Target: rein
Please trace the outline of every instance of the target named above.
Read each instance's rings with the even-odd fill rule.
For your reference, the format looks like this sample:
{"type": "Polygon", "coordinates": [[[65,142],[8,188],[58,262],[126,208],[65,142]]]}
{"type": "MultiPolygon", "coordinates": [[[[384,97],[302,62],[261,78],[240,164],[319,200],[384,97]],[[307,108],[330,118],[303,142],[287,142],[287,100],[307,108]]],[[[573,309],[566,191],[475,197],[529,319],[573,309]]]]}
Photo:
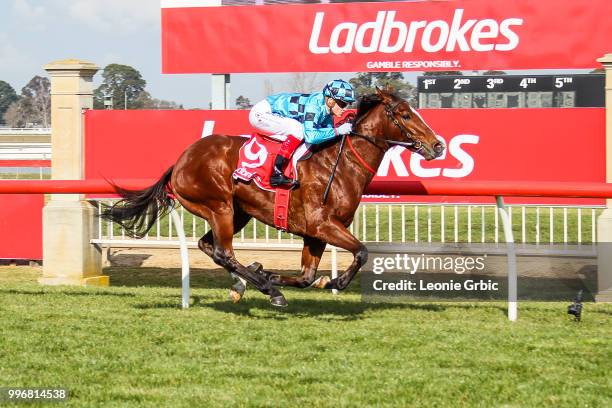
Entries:
{"type": "MultiPolygon", "coordinates": [[[[362,138],[372,144],[383,152],[387,151],[392,146],[401,146],[405,148],[410,148],[417,152],[421,150],[423,146],[421,141],[415,139],[409,130],[399,122],[395,116],[395,110],[402,100],[394,105],[390,106],[383,102],[385,112],[391,122],[399,128],[401,132],[409,141],[403,142],[386,139],[381,139],[384,145],[380,146],[378,138],[368,135],[362,134],[352,131],[348,134],[343,136],[340,145],[336,159],[325,191],[323,197],[322,204],[325,205],[333,181],[336,170],[344,145],[345,141],[347,141],[350,149],[363,167],[373,175],[377,172],[367,163],[354,147],[351,140],[351,136],[362,138]]],[[[356,127],[365,115],[357,120],[353,126],[356,127]]]]}
{"type": "MultiPolygon", "coordinates": [[[[366,135],[352,131],[347,138],[348,140],[349,147],[363,167],[367,169],[370,173],[375,174],[376,172],[364,160],[354,147],[353,147],[350,136],[355,136],[365,140],[384,152],[390,148],[390,146],[401,146],[405,148],[413,148],[415,152],[419,152],[423,146],[421,141],[415,140],[410,131],[397,120],[394,113],[397,106],[403,101],[401,101],[391,106],[383,103],[385,112],[391,122],[399,128],[402,133],[408,140],[407,142],[403,142],[386,139],[381,139],[368,135],[366,135]],[[382,140],[384,145],[380,145],[378,140],[382,140]]],[[[355,128],[357,125],[365,116],[363,116],[354,124],[355,128]]]]}

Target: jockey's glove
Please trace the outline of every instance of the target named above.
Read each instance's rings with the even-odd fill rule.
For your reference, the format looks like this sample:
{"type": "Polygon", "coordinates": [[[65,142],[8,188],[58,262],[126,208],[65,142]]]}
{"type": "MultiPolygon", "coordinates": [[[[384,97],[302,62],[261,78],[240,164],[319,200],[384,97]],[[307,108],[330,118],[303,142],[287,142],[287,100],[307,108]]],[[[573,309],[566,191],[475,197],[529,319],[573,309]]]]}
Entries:
{"type": "Polygon", "coordinates": [[[350,133],[352,129],[352,124],[350,123],[344,123],[337,128],[337,131],[339,135],[345,135],[350,133]]]}

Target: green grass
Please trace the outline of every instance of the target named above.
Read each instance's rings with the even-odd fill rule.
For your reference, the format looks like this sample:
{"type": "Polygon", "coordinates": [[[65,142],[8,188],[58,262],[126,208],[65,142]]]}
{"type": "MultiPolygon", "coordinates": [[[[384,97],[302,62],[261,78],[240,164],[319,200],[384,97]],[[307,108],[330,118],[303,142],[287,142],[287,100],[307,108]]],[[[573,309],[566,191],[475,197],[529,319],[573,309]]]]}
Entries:
{"type": "Polygon", "coordinates": [[[191,309],[180,310],[179,269],[107,268],[113,288],[67,287],[40,287],[36,282],[40,270],[27,267],[1,267],[0,278],[0,386],[43,387],[67,387],[73,396],[64,406],[84,407],[303,406],[528,407],[604,407],[612,405],[612,305],[586,303],[583,322],[574,324],[565,313],[568,303],[520,303],[518,322],[508,323],[503,303],[450,303],[362,304],[357,286],[337,297],[314,290],[283,290],[290,304],[286,310],[272,309],[263,295],[251,290],[241,304],[234,305],[226,300],[229,279],[223,271],[193,270],[191,309]]]}
{"type": "MultiPolygon", "coordinates": [[[[367,204],[365,212],[366,218],[364,233],[363,206],[358,209],[353,226],[353,232],[360,240],[390,242],[417,242],[441,242],[443,233],[445,242],[455,242],[455,207],[451,205],[447,206],[418,206],[418,213],[415,213],[415,205],[404,204],[404,230],[402,234],[402,205],[379,205],[377,230],[376,204],[367,204]],[[444,212],[444,230],[442,230],[442,212],[444,212]],[[390,235],[389,230],[390,222],[393,228],[390,235]],[[431,226],[427,223],[431,218],[431,226]]],[[[552,209],[553,226],[552,231],[552,242],[557,243],[565,243],[564,234],[567,234],[567,242],[589,244],[593,242],[592,235],[593,215],[591,209],[582,209],[580,215],[580,235],[578,225],[579,214],[577,208],[567,208],[567,232],[564,231],[564,209],[551,207],[525,207],[525,241],[523,241],[522,208],[514,206],[511,211],[515,243],[536,243],[538,239],[536,228],[538,216],[540,226],[539,243],[544,244],[550,243],[551,239],[550,218],[552,209]]],[[[457,242],[465,243],[469,242],[478,243],[482,242],[483,217],[480,206],[472,207],[470,211],[467,206],[457,206],[457,242]],[[468,220],[471,215],[472,234],[469,236],[468,220]]],[[[495,219],[496,207],[484,207],[484,235],[486,243],[505,242],[501,219],[498,219],[498,230],[495,229],[495,219]]],[[[184,226],[187,237],[198,239],[210,228],[202,220],[196,217],[195,232],[193,226],[194,215],[184,212],[184,226]]],[[[163,217],[148,234],[152,237],[156,237],[158,225],[161,237],[176,236],[174,229],[169,229],[169,217],[163,217]]],[[[252,221],[244,228],[244,238],[248,240],[253,238],[253,231],[255,227],[258,240],[265,239],[265,225],[258,221],[254,226],[252,221]]],[[[289,234],[280,233],[270,226],[268,232],[269,239],[277,240],[279,233],[282,239],[289,239],[289,234]]],[[[121,236],[122,232],[120,226],[114,226],[113,236],[121,236]]],[[[103,223],[103,235],[108,235],[108,224],[103,223]]],[[[603,210],[595,209],[595,220],[603,210]]],[[[239,232],[235,238],[243,237],[239,232]]]]}

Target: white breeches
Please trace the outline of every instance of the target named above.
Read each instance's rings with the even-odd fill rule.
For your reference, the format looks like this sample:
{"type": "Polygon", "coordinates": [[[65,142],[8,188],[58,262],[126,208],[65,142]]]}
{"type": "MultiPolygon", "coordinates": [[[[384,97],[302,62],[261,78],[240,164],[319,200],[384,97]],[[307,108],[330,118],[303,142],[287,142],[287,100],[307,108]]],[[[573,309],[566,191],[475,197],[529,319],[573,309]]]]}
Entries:
{"type": "Polygon", "coordinates": [[[271,107],[267,100],[264,99],[256,104],[251,110],[249,114],[249,120],[251,125],[258,130],[275,139],[283,142],[289,134],[303,141],[304,136],[303,131],[303,126],[299,121],[272,113],[271,107]]]}

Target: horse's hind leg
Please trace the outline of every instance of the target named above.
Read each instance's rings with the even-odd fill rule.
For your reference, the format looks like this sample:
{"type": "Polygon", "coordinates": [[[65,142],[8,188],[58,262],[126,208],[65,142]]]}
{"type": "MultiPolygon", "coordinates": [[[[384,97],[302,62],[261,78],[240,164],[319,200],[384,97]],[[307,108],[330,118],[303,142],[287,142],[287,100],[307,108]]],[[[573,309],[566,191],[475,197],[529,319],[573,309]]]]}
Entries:
{"type": "Polygon", "coordinates": [[[270,297],[270,302],[276,306],[286,306],[287,302],[281,292],[272,285],[264,273],[253,272],[238,262],[233,251],[232,243],[234,232],[233,217],[233,208],[219,208],[211,214],[210,222],[213,234],[213,260],[218,264],[222,266],[230,272],[236,274],[255,286],[259,290],[270,297]]]}
{"type": "MultiPolygon", "coordinates": [[[[236,281],[236,282],[230,289],[229,298],[234,303],[238,303],[242,298],[246,289],[246,280],[236,275],[231,274],[236,281]]],[[[213,256],[214,246],[213,232],[210,229],[198,242],[198,248],[214,260],[213,256]]],[[[243,229],[252,217],[234,205],[234,215],[233,222],[235,234],[243,229]]],[[[247,266],[248,270],[254,273],[261,270],[261,265],[255,262],[247,266]]]]}
{"type": "Polygon", "coordinates": [[[302,252],[301,269],[301,275],[296,277],[275,274],[271,274],[270,277],[271,282],[275,285],[282,286],[292,286],[302,288],[312,285],[315,279],[317,269],[326,245],[326,243],[316,238],[308,237],[304,237],[304,247],[302,252]]]}
{"type": "Polygon", "coordinates": [[[181,197],[180,202],[187,210],[207,220],[212,229],[199,240],[198,246],[201,250],[212,258],[215,263],[223,267],[229,272],[252,284],[263,293],[269,295],[271,303],[276,306],[286,306],[287,302],[281,292],[272,286],[265,274],[260,272],[260,268],[247,268],[240,264],[234,256],[232,244],[234,230],[239,231],[248,222],[249,218],[241,209],[230,204],[221,205],[214,210],[204,205],[194,203],[181,197]]]}
{"type": "MultiPolygon", "coordinates": [[[[238,207],[234,207],[234,214],[233,218],[234,234],[242,230],[250,220],[252,217],[238,207]]],[[[204,236],[202,236],[198,242],[198,248],[207,255],[212,258],[213,254],[214,246],[213,231],[209,230],[204,236]]],[[[203,218],[207,219],[210,218],[209,212],[204,213],[203,211],[196,211],[196,214],[203,218]]]]}

